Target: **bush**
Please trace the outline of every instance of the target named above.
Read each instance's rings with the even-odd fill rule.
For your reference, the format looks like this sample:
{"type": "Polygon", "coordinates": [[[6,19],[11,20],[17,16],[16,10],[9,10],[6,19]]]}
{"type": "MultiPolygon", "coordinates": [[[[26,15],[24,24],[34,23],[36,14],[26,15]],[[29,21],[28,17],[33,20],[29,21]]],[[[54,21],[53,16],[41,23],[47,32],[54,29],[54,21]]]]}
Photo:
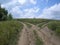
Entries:
{"type": "Polygon", "coordinates": [[[54,22],[51,23],[47,26],[54,31],[55,29],[56,31],[56,23],[54,22]]]}
{"type": "Polygon", "coordinates": [[[56,31],[57,35],[60,35],[60,26],[58,28],[57,26],[55,33],[56,31]]]}

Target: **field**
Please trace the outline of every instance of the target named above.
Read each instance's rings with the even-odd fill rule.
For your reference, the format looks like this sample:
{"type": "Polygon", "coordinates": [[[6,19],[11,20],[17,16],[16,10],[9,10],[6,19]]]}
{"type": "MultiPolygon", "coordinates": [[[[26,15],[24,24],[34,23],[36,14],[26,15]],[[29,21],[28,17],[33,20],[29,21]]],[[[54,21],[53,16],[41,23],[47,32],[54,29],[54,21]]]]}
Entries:
{"type": "Polygon", "coordinates": [[[27,22],[27,23],[30,23],[36,25],[41,28],[44,24],[47,24],[47,27],[52,30],[54,30],[56,32],[56,34],[60,35],[60,21],[59,20],[48,20],[48,19],[16,19],[23,22],[27,22]],[[48,24],[47,23],[48,23],[48,24]]]}
{"type": "Polygon", "coordinates": [[[48,22],[52,20],[44,19],[16,19],[23,22],[26,22],[31,23],[36,25],[37,24],[45,22],[47,23],[48,22]]]}
{"type": "Polygon", "coordinates": [[[14,20],[10,21],[1,21],[0,24],[0,45],[60,45],[60,38],[59,40],[60,36],[60,21],[59,20],[55,20],[41,19],[16,19],[13,21],[14,20]],[[57,37],[59,38],[56,38],[57,37]],[[57,40],[56,41],[56,39],[57,39],[57,40]],[[53,40],[53,41],[52,42],[52,40],[53,40]]]}

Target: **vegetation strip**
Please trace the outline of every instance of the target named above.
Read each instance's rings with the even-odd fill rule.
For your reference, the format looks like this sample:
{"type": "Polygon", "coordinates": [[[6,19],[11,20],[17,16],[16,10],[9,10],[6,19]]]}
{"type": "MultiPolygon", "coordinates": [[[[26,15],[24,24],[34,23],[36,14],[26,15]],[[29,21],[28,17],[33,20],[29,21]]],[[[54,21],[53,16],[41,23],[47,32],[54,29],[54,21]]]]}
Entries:
{"type": "Polygon", "coordinates": [[[49,25],[48,23],[48,28],[55,32],[56,34],[56,35],[60,36],[60,21],[52,21],[49,25]]]}
{"type": "Polygon", "coordinates": [[[29,28],[32,27],[31,25],[26,22],[24,22],[29,28]]]}
{"type": "Polygon", "coordinates": [[[21,22],[16,21],[3,21],[5,22],[0,22],[0,45],[17,45],[17,42],[19,34],[21,32],[23,25],[19,23],[21,22]]]}
{"type": "Polygon", "coordinates": [[[35,30],[33,30],[36,40],[34,41],[36,41],[36,45],[43,45],[42,39],[39,38],[35,30]]]}
{"type": "Polygon", "coordinates": [[[27,22],[35,25],[40,23],[45,22],[47,23],[48,22],[52,20],[42,19],[28,19],[24,18],[26,19],[16,19],[19,21],[23,22],[27,22]]]}

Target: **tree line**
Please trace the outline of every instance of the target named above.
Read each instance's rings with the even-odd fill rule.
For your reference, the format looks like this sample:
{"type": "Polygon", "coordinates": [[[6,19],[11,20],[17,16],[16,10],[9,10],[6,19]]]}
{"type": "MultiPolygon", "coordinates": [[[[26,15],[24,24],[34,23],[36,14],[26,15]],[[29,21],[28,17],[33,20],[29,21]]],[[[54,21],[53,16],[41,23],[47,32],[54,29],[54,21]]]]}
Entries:
{"type": "Polygon", "coordinates": [[[0,21],[11,20],[13,19],[12,14],[8,14],[8,11],[4,8],[1,7],[1,4],[0,6],[0,21]]]}

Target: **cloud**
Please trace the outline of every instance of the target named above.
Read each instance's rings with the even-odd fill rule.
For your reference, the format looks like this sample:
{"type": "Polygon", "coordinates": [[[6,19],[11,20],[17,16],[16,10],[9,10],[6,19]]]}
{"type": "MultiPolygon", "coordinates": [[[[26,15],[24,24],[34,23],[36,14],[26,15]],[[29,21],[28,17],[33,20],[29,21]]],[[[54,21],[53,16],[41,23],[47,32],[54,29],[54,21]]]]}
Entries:
{"type": "Polygon", "coordinates": [[[12,0],[6,3],[4,3],[1,5],[3,9],[4,8],[5,8],[10,12],[11,9],[17,6],[21,6],[22,8],[26,6],[27,8],[28,6],[26,5],[28,5],[32,6],[29,4],[33,4],[33,5],[37,3],[36,0],[28,0],[30,1],[26,0],[12,0]]]}
{"type": "Polygon", "coordinates": [[[36,4],[36,0],[31,0],[29,1],[33,4],[36,4]]]}
{"type": "MultiPolygon", "coordinates": [[[[50,7],[44,9],[42,10],[41,8],[42,12],[42,13],[37,16],[37,15],[40,11],[41,12],[39,7],[38,9],[39,5],[38,7],[34,6],[36,7],[33,6],[32,8],[30,4],[34,5],[37,4],[38,6],[37,1],[38,0],[11,0],[10,2],[3,4],[2,3],[2,7],[4,7],[8,10],[9,10],[10,13],[12,13],[14,18],[35,18],[33,17],[39,18],[43,18],[56,19],[60,19],[60,3],[58,4],[56,4],[50,7]],[[25,8],[26,3],[27,4],[30,6],[25,8]],[[22,9],[21,10],[21,8],[22,8],[22,9]]],[[[50,1],[49,0],[45,0],[46,2],[50,1]]],[[[45,1],[43,0],[40,1],[45,1]]]]}
{"type": "Polygon", "coordinates": [[[8,6],[12,7],[10,6],[16,6],[18,3],[18,5],[22,5],[29,4],[28,2],[30,2],[32,4],[36,4],[37,3],[36,0],[28,0],[30,1],[26,0],[10,0],[12,1],[2,4],[2,7],[10,7],[8,6]]]}
{"type": "Polygon", "coordinates": [[[24,11],[20,10],[20,6],[17,6],[13,8],[10,10],[10,14],[11,12],[14,18],[18,18],[22,15],[20,14],[23,14],[23,12],[24,11]]]}
{"type": "Polygon", "coordinates": [[[2,7],[8,7],[12,5],[15,5],[16,3],[17,2],[13,0],[7,3],[3,4],[2,3],[2,7]]]}
{"type": "Polygon", "coordinates": [[[27,0],[19,0],[17,1],[21,4],[25,4],[27,0]]]}
{"type": "Polygon", "coordinates": [[[30,4],[35,5],[37,3],[36,0],[10,0],[12,1],[2,4],[2,7],[6,8],[9,12],[10,13],[12,13],[13,17],[16,18],[32,18],[36,16],[36,14],[40,9],[36,7],[32,6],[34,7],[28,7],[30,8],[26,7],[26,9],[24,8],[26,4],[30,5],[31,6],[30,4]]]}
{"type": "Polygon", "coordinates": [[[11,0],[10,2],[3,4],[2,3],[2,7],[9,8],[13,6],[19,5],[23,5],[26,1],[27,0],[11,0]]]}
{"type": "Polygon", "coordinates": [[[40,14],[39,18],[45,18],[56,19],[60,19],[60,3],[58,4],[56,4],[48,8],[45,8],[42,13],[43,14],[40,14]]]}
{"type": "Polygon", "coordinates": [[[32,8],[28,8],[23,10],[20,10],[20,7],[16,6],[14,9],[13,7],[11,11],[10,11],[13,15],[14,18],[33,18],[37,15],[36,14],[40,9],[36,7],[32,8]]]}

